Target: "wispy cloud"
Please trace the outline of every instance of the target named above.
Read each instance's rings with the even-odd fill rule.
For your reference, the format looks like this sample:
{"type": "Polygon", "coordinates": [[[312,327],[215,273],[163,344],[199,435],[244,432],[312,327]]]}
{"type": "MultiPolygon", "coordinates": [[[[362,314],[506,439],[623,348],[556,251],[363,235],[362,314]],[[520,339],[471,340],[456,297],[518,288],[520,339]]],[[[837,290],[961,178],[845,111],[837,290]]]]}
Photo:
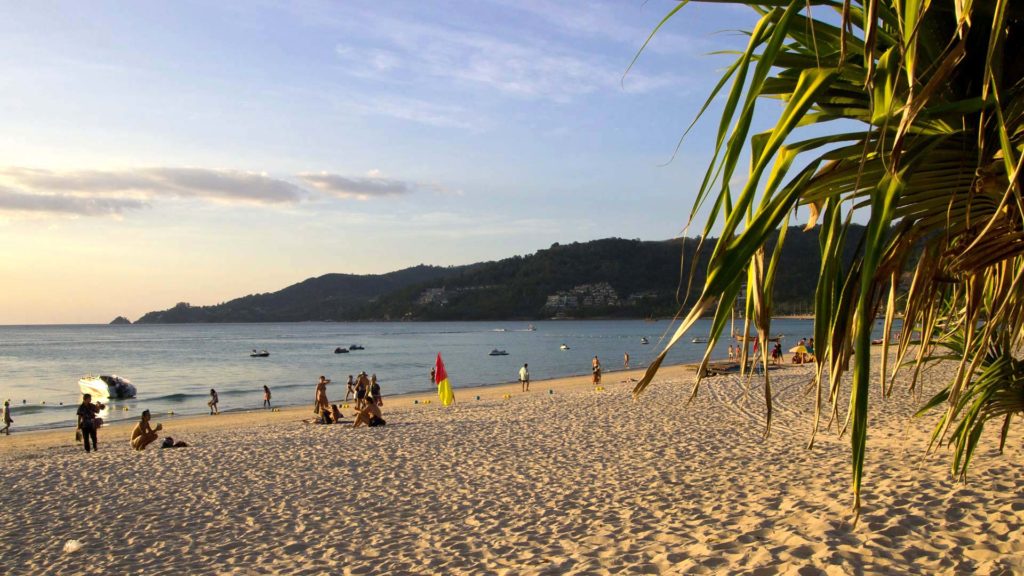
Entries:
{"type": "MultiPolygon", "coordinates": [[[[360,45],[344,43],[335,46],[336,56],[343,61],[347,72],[357,76],[395,82],[415,82],[419,85],[454,81],[464,86],[494,91],[509,96],[566,103],[579,96],[601,91],[620,90],[620,79],[628,61],[610,62],[601,53],[585,51],[577,47],[533,38],[525,34],[515,34],[513,39],[503,39],[490,30],[486,33],[462,28],[375,16],[379,24],[370,31],[356,31],[363,37],[360,45]]],[[[681,83],[684,78],[674,74],[650,75],[638,71],[631,73],[628,88],[630,92],[645,92],[681,83]]]]}
{"type": "Polygon", "coordinates": [[[290,206],[318,198],[370,200],[376,198],[409,194],[423,189],[438,194],[457,193],[436,182],[423,183],[387,177],[377,170],[372,170],[362,176],[349,176],[327,172],[296,174],[293,179],[283,179],[250,172],[196,168],[155,167],[117,170],[83,170],[65,171],[16,167],[0,167],[0,213],[90,216],[120,215],[126,212],[150,208],[162,200],[195,200],[218,204],[237,205],[290,206]]]}
{"type": "Polygon", "coordinates": [[[229,170],[196,168],[158,167],[117,170],[88,170],[64,171],[8,167],[0,169],[0,182],[27,195],[54,195],[63,194],[76,197],[106,197],[139,199],[168,198],[200,199],[226,202],[266,204],[295,203],[303,198],[306,191],[292,183],[262,174],[229,170]]]}
{"type": "Polygon", "coordinates": [[[385,178],[379,175],[379,172],[373,171],[368,177],[354,178],[324,172],[320,173],[305,173],[297,175],[301,180],[318,191],[340,198],[349,198],[361,200],[366,200],[377,197],[400,195],[408,193],[414,188],[409,182],[385,178]]]}
{"type": "Polygon", "coordinates": [[[84,197],[65,194],[44,194],[24,193],[4,187],[0,187],[0,212],[22,213],[29,214],[55,214],[81,216],[100,216],[119,215],[128,210],[137,210],[149,206],[145,201],[127,198],[84,197]]]}

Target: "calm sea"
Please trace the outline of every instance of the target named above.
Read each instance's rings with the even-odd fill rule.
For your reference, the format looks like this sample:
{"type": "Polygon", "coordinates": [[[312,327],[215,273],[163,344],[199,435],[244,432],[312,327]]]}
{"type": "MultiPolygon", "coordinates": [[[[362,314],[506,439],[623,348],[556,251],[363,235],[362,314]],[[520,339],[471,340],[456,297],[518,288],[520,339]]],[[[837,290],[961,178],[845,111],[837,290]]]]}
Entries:
{"type": "MultiPolygon", "coordinates": [[[[0,327],[0,399],[11,399],[15,431],[73,425],[79,396],[77,380],[84,375],[116,374],[134,382],[139,396],[129,401],[112,401],[108,420],[136,419],[143,408],[164,416],[171,411],[178,415],[205,413],[210,388],[218,390],[221,410],[247,410],[261,407],[263,384],[272,388],[274,406],[312,404],[315,380],[322,374],[334,380],[327,390],[332,401],[344,398],[347,375],[364,371],[377,374],[384,394],[433,390],[428,374],[438,351],[442,354],[454,388],[516,381],[520,365],[528,362],[532,380],[589,373],[592,355],[598,355],[607,370],[622,368],[624,351],[630,354],[632,367],[646,366],[660,350],[659,341],[669,321],[557,321],[535,322],[536,331],[527,331],[527,322],[346,323],[18,326],[0,327]],[[362,346],[366,349],[335,355],[335,347],[362,346]],[[269,358],[250,358],[251,349],[269,350],[269,358]],[[507,350],[508,356],[488,356],[492,349],[507,350]],[[650,345],[640,344],[643,337],[649,338],[650,345]]],[[[690,343],[689,337],[706,336],[710,324],[703,319],[669,355],[669,363],[698,361],[704,345],[690,343]]],[[[812,321],[780,319],[773,321],[772,334],[785,334],[784,347],[812,334],[812,321]]],[[[716,357],[725,357],[726,341],[716,349],[716,357]]]]}

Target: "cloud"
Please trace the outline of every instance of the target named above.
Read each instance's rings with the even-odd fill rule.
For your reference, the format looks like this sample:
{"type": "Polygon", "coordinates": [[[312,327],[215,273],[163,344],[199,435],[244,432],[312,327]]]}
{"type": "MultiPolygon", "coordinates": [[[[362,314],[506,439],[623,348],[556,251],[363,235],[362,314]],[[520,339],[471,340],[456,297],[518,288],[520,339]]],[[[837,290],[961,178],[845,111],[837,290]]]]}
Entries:
{"type": "Polygon", "coordinates": [[[421,189],[438,194],[462,194],[457,190],[451,190],[436,182],[420,183],[387,177],[378,170],[372,170],[362,176],[349,176],[326,172],[297,174],[289,180],[274,178],[264,174],[231,170],[161,167],[115,170],[80,170],[66,171],[12,167],[0,167],[0,213],[72,216],[118,216],[126,212],[150,208],[162,200],[191,200],[230,205],[290,206],[318,198],[367,200],[409,194],[421,189]]]}
{"type": "Polygon", "coordinates": [[[336,197],[366,200],[377,197],[401,195],[412,191],[414,185],[407,182],[385,178],[381,176],[379,171],[373,170],[367,177],[359,178],[354,178],[328,173],[302,173],[297,176],[305,183],[317,190],[336,197]]]}
{"type": "MultiPolygon", "coordinates": [[[[465,86],[494,91],[513,97],[567,103],[579,96],[602,91],[619,91],[622,74],[629,60],[625,57],[619,62],[609,62],[607,56],[565,43],[554,43],[515,30],[508,32],[514,39],[501,39],[493,29],[487,32],[374,15],[379,24],[371,30],[352,30],[356,36],[363,36],[363,46],[340,44],[335,47],[335,55],[344,62],[347,74],[386,82],[413,83],[419,86],[434,85],[445,91],[453,81],[465,86]]],[[[675,74],[645,74],[635,71],[630,74],[630,92],[647,92],[682,83],[683,78],[675,74]]],[[[401,111],[402,107],[394,107],[393,112],[401,111]]],[[[638,34],[640,43],[646,36],[638,34]]]]}
{"type": "Polygon", "coordinates": [[[120,198],[84,197],[65,194],[39,194],[23,193],[4,187],[0,187],[0,212],[27,213],[39,213],[90,216],[119,215],[128,210],[137,210],[148,207],[147,203],[141,200],[126,198],[120,198]]]}
{"type": "Polygon", "coordinates": [[[228,202],[239,202],[265,204],[294,203],[303,199],[305,191],[292,183],[265,175],[239,171],[190,168],[159,167],[119,170],[95,170],[61,171],[11,167],[0,169],[0,181],[31,194],[58,194],[63,193],[80,196],[106,196],[140,198],[189,198],[228,202]]]}

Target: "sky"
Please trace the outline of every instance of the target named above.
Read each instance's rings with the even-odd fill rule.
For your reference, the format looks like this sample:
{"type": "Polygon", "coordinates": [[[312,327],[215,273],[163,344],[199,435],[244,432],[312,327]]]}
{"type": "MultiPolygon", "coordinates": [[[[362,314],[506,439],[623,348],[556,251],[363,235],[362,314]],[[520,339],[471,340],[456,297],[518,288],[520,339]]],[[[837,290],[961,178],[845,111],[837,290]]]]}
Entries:
{"type": "Polygon", "coordinates": [[[745,39],[733,31],[753,23],[752,11],[713,5],[691,5],[669,20],[625,74],[642,44],[676,2],[512,0],[430,1],[46,2],[6,2],[0,25],[0,275],[0,324],[104,323],[121,314],[131,319],[183,301],[202,306],[280,288],[325,273],[381,274],[417,264],[456,265],[528,254],[553,244],[613,237],[661,240],[682,234],[709,157],[715,118],[699,123],[674,156],[676,145],[731,57],[710,53],[744,47],[745,39]]]}

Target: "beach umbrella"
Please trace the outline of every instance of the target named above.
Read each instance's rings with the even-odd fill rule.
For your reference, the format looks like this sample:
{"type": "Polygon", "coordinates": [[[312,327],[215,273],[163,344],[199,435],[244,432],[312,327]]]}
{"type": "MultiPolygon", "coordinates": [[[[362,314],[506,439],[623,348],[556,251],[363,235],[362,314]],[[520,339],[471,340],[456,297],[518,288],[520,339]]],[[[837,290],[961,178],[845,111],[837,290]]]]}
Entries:
{"type": "Polygon", "coordinates": [[[803,345],[797,345],[789,350],[789,352],[802,354],[807,353],[807,348],[803,345]]]}

